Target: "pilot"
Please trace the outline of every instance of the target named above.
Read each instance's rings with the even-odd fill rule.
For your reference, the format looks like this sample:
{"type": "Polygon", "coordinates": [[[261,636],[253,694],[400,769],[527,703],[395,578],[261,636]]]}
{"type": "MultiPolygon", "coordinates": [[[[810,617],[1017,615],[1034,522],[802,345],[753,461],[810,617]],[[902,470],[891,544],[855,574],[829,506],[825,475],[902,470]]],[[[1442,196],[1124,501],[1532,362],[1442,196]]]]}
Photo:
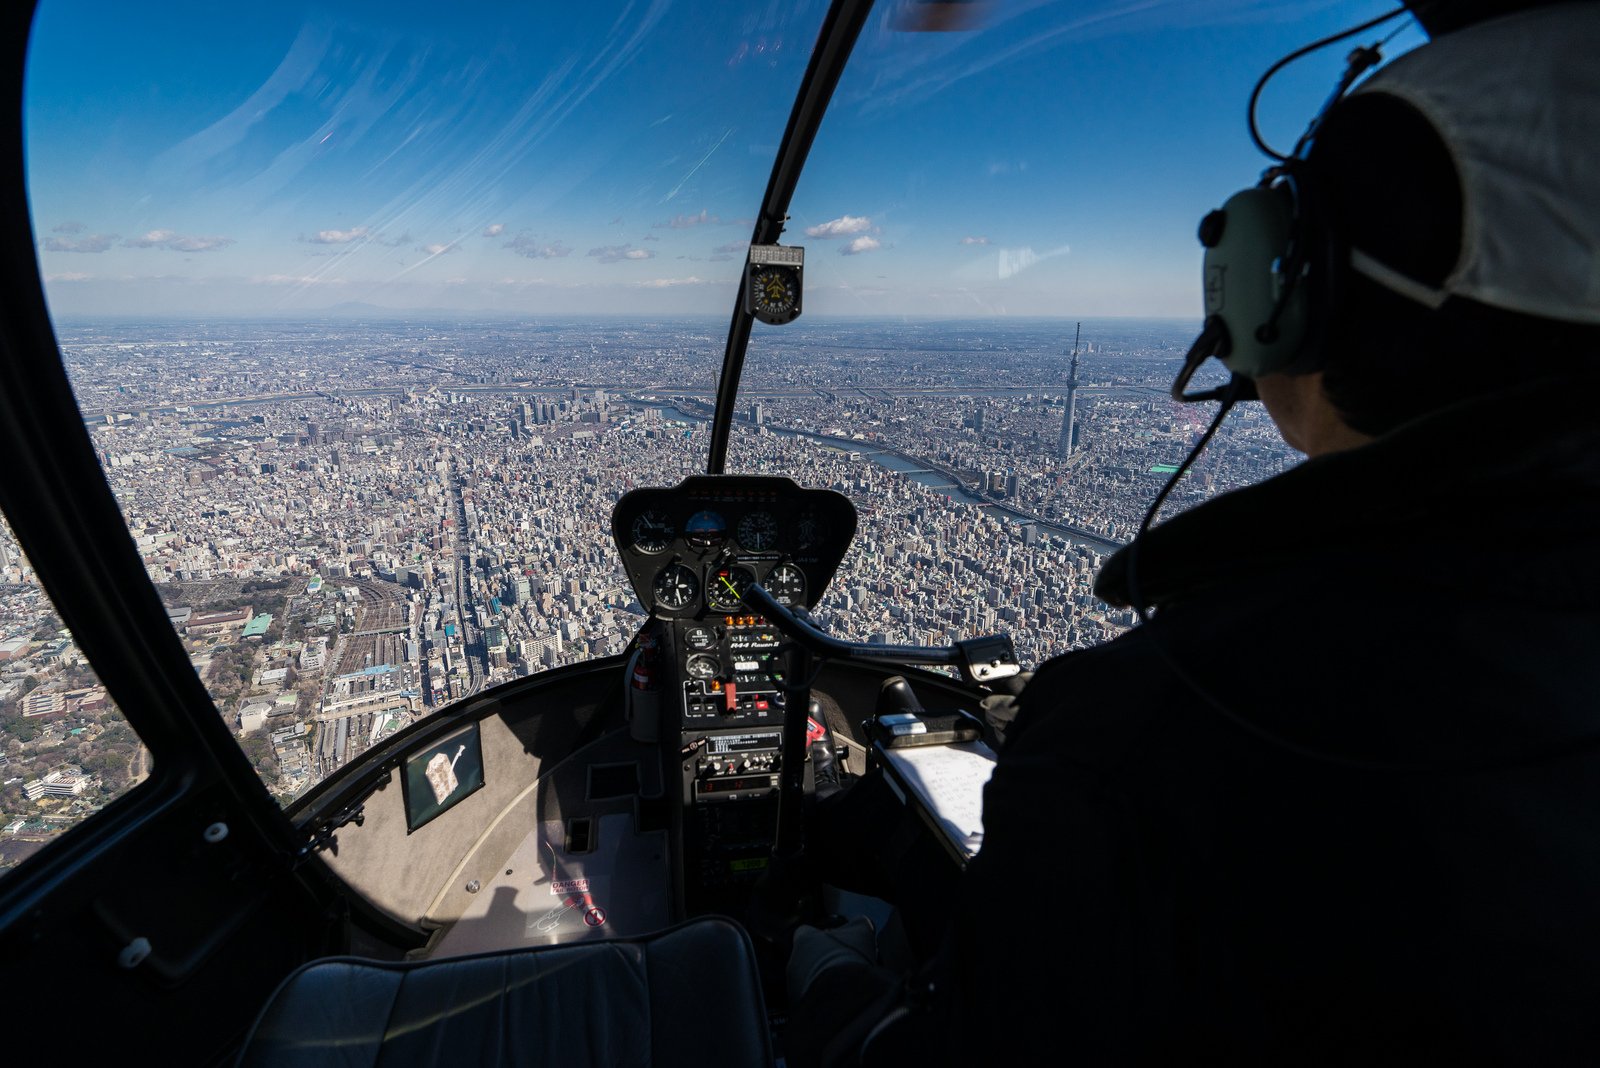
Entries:
{"type": "Polygon", "coordinates": [[[1096,582],[1101,598],[1146,611],[1147,620],[1115,641],[1046,662],[1018,697],[985,802],[985,844],[944,909],[951,920],[939,959],[912,979],[890,1013],[881,997],[838,1060],[988,1063],[1600,1063],[1600,500],[1600,4],[1542,8],[1460,30],[1387,65],[1326,114],[1299,174],[1291,224],[1313,249],[1305,341],[1253,377],[1256,391],[1286,440],[1308,458],[1284,474],[1177,514],[1110,559],[1096,582]]]}

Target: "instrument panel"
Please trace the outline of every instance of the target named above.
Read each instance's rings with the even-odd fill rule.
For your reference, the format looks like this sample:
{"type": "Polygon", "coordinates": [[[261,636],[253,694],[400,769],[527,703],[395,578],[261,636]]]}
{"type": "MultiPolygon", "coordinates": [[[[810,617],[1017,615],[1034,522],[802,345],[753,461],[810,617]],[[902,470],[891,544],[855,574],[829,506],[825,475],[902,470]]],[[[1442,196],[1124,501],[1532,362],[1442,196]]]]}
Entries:
{"type": "Polygon", "coordinates": [[[817,603],[854,537],[857,512],[845,496],[829,490],[803,489],[787,478],[766,476],[692,476],[673,488],[638,489],[623,496],[612,513],[612,532],[635,594],[653,614],[673,619],[743,612],[743,591],[758,581],[783,604],[810,608],[817,603]]]}
{"type": "Polygon", "coordinates": [[[673,488],[637,489],[623,496],[612,513],[612,533],[631,585],[652,616],[662,620],[663,692],[673,695],[662,716],[665,761],[677,767],[681,793],[673,824],[674,846],[682,858],[680,891],[687,914],[738,911],[751,883],[765,871],[775,839],[782,758],[782,729],[788,712],[781,633],[742,603],[750,584],[759,582],[783,604],[810,609],[818,602],[854,537],[858,517],[849,499],[834,491],[803,489],[788,478],[760,476],[692,476],[673,488]]]}

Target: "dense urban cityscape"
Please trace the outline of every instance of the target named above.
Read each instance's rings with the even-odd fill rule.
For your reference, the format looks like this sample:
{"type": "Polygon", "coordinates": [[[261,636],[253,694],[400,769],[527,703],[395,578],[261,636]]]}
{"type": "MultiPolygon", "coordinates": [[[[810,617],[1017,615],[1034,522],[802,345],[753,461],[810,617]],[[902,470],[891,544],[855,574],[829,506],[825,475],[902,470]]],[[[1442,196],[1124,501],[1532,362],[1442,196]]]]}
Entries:
{"type": "MultiPolygon", "coordinates": [[[[649,614],[630,589],[610,540],[610,509],[625,491],[703,472],[724,333],[710,320],[603,320],[587,323],[435,323],[380,320],[350,307],[321,322],[86,322],[60,325],[60,342],[88,429],[148,571],[220,713],[276,797],[290,801],[381,738],[450,703],[514,678],[622,650],[649,614]]],[[[729,455],[730,472],[779,474],[848,494],[861,513],[857,539],[814,615],[832,633],[860,640],[928,644],[995,631],[1011,635],[1025,664],[1116,637],[1133,618],[1096,600],[1090,587],[1102,558],[1131,537],[1155,492],[1189,450],[1213,410],[1172,403],[1166,391],[1193,324],[1129,319],[1086,323],[1074,373],[1072,322],[804,322],[757,334],[750,348],[729,455]]],[[[65,630],[8,530],[0,533],[0,864],[8,864],[147,776],[149,760],[65,630]]],[[[1236,412],[1170,500],[1163,515],[1281,471],[1296,460],[1257,406],[1236,412]]]]}

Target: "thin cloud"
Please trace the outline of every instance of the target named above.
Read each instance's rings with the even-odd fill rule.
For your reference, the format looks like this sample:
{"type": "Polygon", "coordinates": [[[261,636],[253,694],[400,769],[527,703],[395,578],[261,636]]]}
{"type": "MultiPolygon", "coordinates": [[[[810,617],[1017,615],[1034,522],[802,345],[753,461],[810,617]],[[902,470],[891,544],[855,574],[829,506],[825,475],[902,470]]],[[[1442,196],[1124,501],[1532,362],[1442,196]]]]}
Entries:
{"type": "Polygon", "coordinates": [[[960,239],[960,244],[966,246],[976,245],[985,246],[991,244],[990,238],[986,236],[965,236],[960,239]]]}
{"type": "Polygon", "coordinates": [[[455,241],[448,243],[433,243],[417,246],[418,250],[424,252],[430,256],[437,256],[446,253],[460,251],[455,241]]]}
{"type": "Polygon", "coordinates": [[[809,227],[805,231],[808,236],[815,238],[829,239],[863,233],[870,229],[872,224],[870,217],[845,215],[818,225],[809,227]]]}
{"type": "Polygon", "coordinates": [[[345,230],[330,229],[317,232],[314,236],[308,239],[311,243],[326,244],[346,244],[365,239],[371,236],[370,228],[363,226],[360,226],[345,230]]]}
{"type": "Polygon", "coordinates": [[[549,259],[564,258],[574,250],[563,245],[558,241],[547,243],[541,242],[530,234],[522,233],[502,246],[525,258],[534,259],[549,259]]]}
{"type": "Polygon", "coordinates": [[[664,222],[653,223],[653,228],[687,229],[703,225],[716,224],[722,222],[718,216],[710,214],[708,210],[703,209],[695,215],[679,214],[664,222]]]}
{"type": "Polygon", "coordinates": [[[87,281],[95,277],[91,274],[80,272],[65,272],[47,276],[46,281],[52,283],[66,283],[87,281]]]}
{"type": "Polygon", "coordinates": [[[170,230],[153,230],[138,238],[130,238],[123,242],[124,247],[145,248],[158,248],[180,252],[205,252],[216,251],[234,244],[235,240],[230,237],[215,235],[204,236],[194,235],[182,235],[170,230]]]}
{"type": "Polygon", "coordinates": [[[997,276],[1001,281],[1015,276],[1046,260],[1069,254],[1070,246],[1064,245],[1041,254],[1036,252],[1032,247],[999,250],[997,257],[997,276]]]}
{"type": "Polygon", "coordinates": [[[597,258],[601,263],[613,263],[625,260],[644,260],[654,258],[655,253],[650,250],[636,248],[626,245],[615,245],[593,248],[588,251],[586,255],[597,258]]]}
{"type": "Polygon", "coordinates": [[[81,238],[50,238],[45,241],[43,247],[46,251],[86,253],[101,253],[107,251],[117,239],[118,235],[112,234],[92,234],[81,238]]]}
{"type": "Polygon", "coordinates": [[[52,232],[57,233],[77,234],[83,232],[86,228],[83,223],[75,221],[67,221],[53,228],[52,232]]]}
{"type": "Polygon", "coordinates": [[[705,164],[730,136],[734,128],[730,126],[717,141],[694,166],[679,181],[661,200],[662,205],[669,202],[675,198],[685,185],[705,164]]]}
{"type": "Polygon", "coordinates": [[[505,231],[506,227],[504,223],[496,223],[488,226],[483,230],[481,236],[488,238],[498,237],[505,231]]]}
{"type": "Polygon", "coordinates": [[[342,286],[348,284],[344,278],[329,278],[312,275],[269,274],[250,277],[249,281],[250,285],[267,286],[293,286],[297,287],[320,286],[342,286]]]}
{"type": "Polygon", "coordinates": [[[650,288],[663,288],[690,285],[701,285],[704,281],[696,276],[690,276],[685,278],[663,278],[644,281],[636,283],[640,286],[650,288]]]}
{"type": "Polygon", "coordinates": [[[716,247],[712,251],[719,254],[734,254],[747,252],[750,243],[746,241],[735,241],[716,247]]]}
{"type": "Polygon", "coordinates": [[[864,235],[854,239],[840,249],[841,255],[856,255],[876,250],[881,248],[881,242],[869,235],[864,235]]]}

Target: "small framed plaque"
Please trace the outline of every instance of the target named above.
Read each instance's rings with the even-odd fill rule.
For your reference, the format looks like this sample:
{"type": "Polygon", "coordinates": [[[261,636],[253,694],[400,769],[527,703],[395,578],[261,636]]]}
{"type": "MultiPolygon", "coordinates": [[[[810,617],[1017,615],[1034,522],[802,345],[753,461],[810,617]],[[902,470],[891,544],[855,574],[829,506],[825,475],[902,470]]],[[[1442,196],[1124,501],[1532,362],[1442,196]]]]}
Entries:
{"type": "Polygon", "coordinates": [[[437,740],[405,761],[402,785],[408,824],[408,834],[415,831],[485,785],[479,726],[474,722],[437,740]]]}

